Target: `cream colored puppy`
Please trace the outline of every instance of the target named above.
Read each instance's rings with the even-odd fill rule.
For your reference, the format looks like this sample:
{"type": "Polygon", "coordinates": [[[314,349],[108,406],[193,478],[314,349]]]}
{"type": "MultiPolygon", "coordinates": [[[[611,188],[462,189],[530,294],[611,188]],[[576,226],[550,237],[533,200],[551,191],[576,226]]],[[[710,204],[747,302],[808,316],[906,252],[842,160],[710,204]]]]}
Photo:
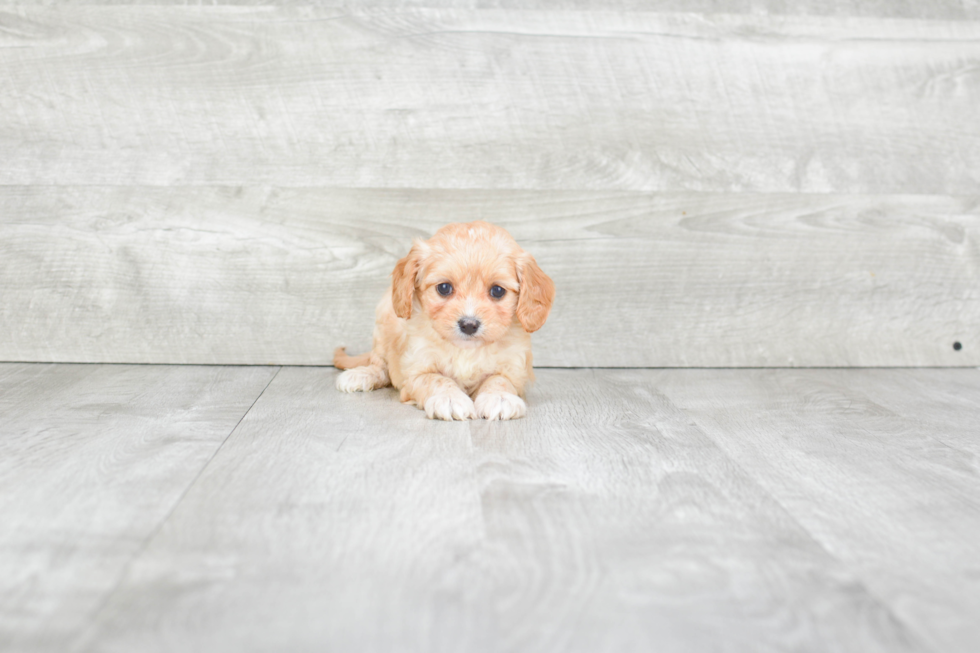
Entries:
{"type": "Polygon", "coordinates": [[[533,378],[530,334],[544,326],[556,293],[552,281],[504,229],[484,222],[445,225],[430,240],[416,240],[408,254],[393,268],[391,288],[377,307],[372,352],[349,357],[342,346],[334,352],[334,366],[345,371],[337,377],[337,388],[344,392],[367,391],[391,385],[400,390],[401,401],[421,407],[429,418],[446,420],[482,418],[493,420],[525,416],[524,388],[533,378]]]}

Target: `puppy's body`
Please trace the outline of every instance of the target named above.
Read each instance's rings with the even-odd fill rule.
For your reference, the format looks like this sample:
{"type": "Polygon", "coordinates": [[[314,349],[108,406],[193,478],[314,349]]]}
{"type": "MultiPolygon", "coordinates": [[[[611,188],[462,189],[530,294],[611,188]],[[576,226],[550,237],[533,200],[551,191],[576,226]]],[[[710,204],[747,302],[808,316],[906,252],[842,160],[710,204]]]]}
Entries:
{"type": "Polygon", "coordinates": [[[552,282],[504,230],[482,222],[448,225],[427,241],[418,241],[394,269],[392,286],[377,308],[372,352],[354,358],[340,349],[335,352],[334,365],[346,371],[338,377],[337,388],[347,392],[372,390],[389,384],[400,390],[401,401],[422,407],[429,417],[443,419],[509,419],[525,415],[524,389],[533,378],[530,333],[544,325],[555,293],[552,282]]]}

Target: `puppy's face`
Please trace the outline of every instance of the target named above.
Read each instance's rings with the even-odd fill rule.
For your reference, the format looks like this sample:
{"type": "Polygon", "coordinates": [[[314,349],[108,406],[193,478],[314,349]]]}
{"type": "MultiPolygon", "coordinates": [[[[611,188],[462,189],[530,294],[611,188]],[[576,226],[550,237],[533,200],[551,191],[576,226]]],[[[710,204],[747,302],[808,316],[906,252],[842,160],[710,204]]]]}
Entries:
{"type": "Polygon", "coordinates": [[[496,341],[504,335],[516,318],[529,333],[544,325],[553,300],[554,284],[538,267],[531,256],[522,250],[504,229],[482,222],[444,226],[430,240],[416,242],[408,256],[400,260],[393,273],[393,299],[396,315],[409,318],[415,301],[438,334],[448,341],[462,348],[476,347],[496,341]]]}
{"type": "Polygon", "coordinates": [[[508,253],[500,253],[486,247],[471,246],[459,248],[447,256],[432,256],[417,289],[419,303],[437,332],[446,339],[461,347],[473,347],[496,341],[508,330],[514,318],[519,288],[515,267],[508,253]]]}

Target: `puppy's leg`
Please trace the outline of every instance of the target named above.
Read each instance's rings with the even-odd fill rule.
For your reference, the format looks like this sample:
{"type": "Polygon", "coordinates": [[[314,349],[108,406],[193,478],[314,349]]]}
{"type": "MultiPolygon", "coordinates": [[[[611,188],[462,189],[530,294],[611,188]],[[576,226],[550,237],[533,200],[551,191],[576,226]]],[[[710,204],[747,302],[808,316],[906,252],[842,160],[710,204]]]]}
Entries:
{"type": "Polygon", "coordinates": [[[337,377],[336,384],[337,389],[344,392],[370,391],[390,385],[390,379],[386,367],[381,360],[368,365],[355,367],[345,370],[337,377]]]}
{"type": "Polygon", "coordinates": [[[431,419],[452,420],[463,420],[474,419],[476,415],[473,400],[451,379],[438,373],[429,373],[420,375],[407,380],[401,391],[402,401],[412,401],[426,412],[427,416],[431,419]]]}
{"type": "Polygon", "coordinates": [[[524,416],[527,410],[526,403],[518,395],[514,384],[507,378],[501,375],[495,375],[486,379],[477,391],[475,401],[475,409],[478,416],[490,420],[503,420],[519,418],[524,416]]]}
{"type": "Polygon", "coordinates": [[[346,347],[339,347],[335,349],[333,357],[333,364],[337,369],[344,370],[350,369],[356,367],[369,365],[371,361],[371,351],[357,356],[351,356],[346,353],[346,347]]]}

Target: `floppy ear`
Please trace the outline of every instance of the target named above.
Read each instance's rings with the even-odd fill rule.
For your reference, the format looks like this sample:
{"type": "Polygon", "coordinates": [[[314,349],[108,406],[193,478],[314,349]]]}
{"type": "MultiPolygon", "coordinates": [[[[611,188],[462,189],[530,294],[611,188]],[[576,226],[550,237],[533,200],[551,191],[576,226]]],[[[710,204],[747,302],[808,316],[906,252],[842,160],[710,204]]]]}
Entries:
{"type": "Polygon", "coordinates": [[[531,333],[541,328],[544,324],[549,314],[555,295],[555,288],[551,279],[539,268],[531,254],[524,252],[517,258],[517,268],[518,280],[520,285],[516,315],[524,330],[531,333]]]}
{"type": "Polygon", "coordinates": [[[395,314],[400,318],[407,319],[411,317],[414,297],[421,256],[419,244],[415,243],[408,254],[397,263],[392,273],[392,298],[395,314]]]}

